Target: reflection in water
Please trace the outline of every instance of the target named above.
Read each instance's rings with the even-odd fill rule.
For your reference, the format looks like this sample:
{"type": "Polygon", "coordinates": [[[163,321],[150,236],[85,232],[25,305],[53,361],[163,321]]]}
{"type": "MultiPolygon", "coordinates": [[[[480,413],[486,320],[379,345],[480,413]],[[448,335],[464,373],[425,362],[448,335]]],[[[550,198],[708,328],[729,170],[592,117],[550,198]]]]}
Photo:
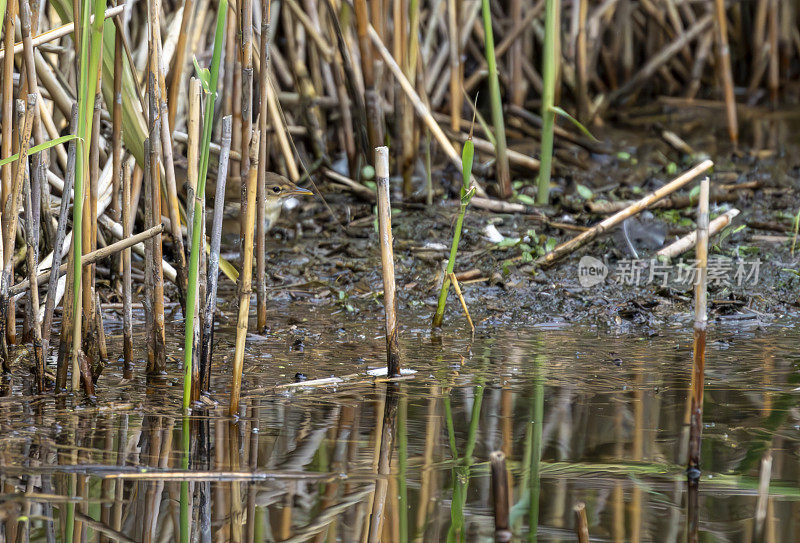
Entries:
{"type": "MultiPolygon", "coordinates": [[[[103,388],[97,406],[68,398],[0,397],[0,486],[0,529],[5,541],[137,542],[364,541],[492,541],[494,525],[488,458],[492,450],[503,450],[512,477],[510,524],[518,541],[574,541],[574,504],[585,502],[590,536],[614,542],[707,540],[744,541],[793,541],[798,520],[798,414],[794,409],[798,377],[797,334],[777,326],[763,330],[715,328],[709,352],[703,447],[703,476],[696,492],[687,492],[684,469],[691,344],[689,334],[668,332],[650,339],[602,334],[586,328],[517,330],[463,343],[407,342],[408,366],[419,370],[414,378],[391,383],[362,382],[328,389],[279,391],[272,388],[277,364],[288,373],[311,370],[300,361],[255,355],[245,379],[249,387],[242,418],[233,421],[213,406],[181,418],[178,380],[153,385],[142,398],[131,397],[144,383],[103,388]]],[[[317,375],[344,374],[332,339],[326,365],[314,358],[317,375]]],[[[215,387],[224,398],[225,382],[218,382],[215,387]]]]}

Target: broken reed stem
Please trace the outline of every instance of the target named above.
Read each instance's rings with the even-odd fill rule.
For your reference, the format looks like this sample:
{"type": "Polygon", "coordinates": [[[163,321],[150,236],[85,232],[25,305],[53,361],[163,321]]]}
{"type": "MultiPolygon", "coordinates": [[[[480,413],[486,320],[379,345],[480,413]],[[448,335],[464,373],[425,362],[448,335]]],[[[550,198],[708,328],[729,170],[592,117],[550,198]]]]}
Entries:
{"type": "Polygon", "coordinates": [[[396,292],[393,251],[393,241],[391,225],[391,214],[389,180],[389,168],[388,147],[383,146],[375,149],[375,166],[377,186],[377,201],[382,270],[384,293],[384,302],[386,321],[387,364],[389,377],[395,377],[400,375],[400,357],[398,339],[398,323],[396,311],[396,292]]]}
{"type": "Polygon", "coordinates": [[[239,409],[239,404],[243,367],[244,353],[249,316],[253,259],[255,218],[256,213],[255,204],[260,131],[255,131],[251,137],[250,156],[251,166],[247,183],[248,204],[246,208],[246,226],[244,242],[244,253],[242,257],[242,269],[239,278],[239,303],[233,367],[233,380],[231,388],[229,411],[229,416],[237,416],[239,409]]]}
{"type": "Polygon", "coordinates": [[[589,534],[585,503],[580,502],[575,505],[573,509],[575,516],[575,529],[578,543],[589,543],[590,539],[589,534]]]}
{"type": "Polygon", "coordinates": [[[551,265],[565,256],[574,252],[628,218],[642,211],[654,203],[685,185],[713,166],[713,161],[705,160],[667,184],[624,209],[607,218],[595,226],[572,239],[557,246],[551,252],[540,258],[535,263],[536,265],[546,267],[551,265]]]}
{"type": "Polygon", "coordinates": [[[216,300],[219,272],[221,241],[224,213],[225,191],[231,145],[232,123],[232,116],[227,116],[222,119],[222,137],[214,204],[214,210],[210,240],[210,251],[208,256],[207,289],[204,311],[201,355],[200,360],[199,376],[201,392],[207,392],[210,387],[211,362],[212,358],[214,322],[216,307],[216,300]]]}
{"type": "Polygon", "coordinates": [[[706,283],[708,255],[709,201],[709,180],[707,176],[701,181],[698,207],[697,230],[695,293],[695,308],[692,381],[691,394],[689,452],[687,474],[690,482],[697,482],[700,475],[700,462],[702,423],[707,317],[707,288],[706,283]]]}
{"type": "Polygon", "coordinates": [[[485,53],[489,73],[488,78],[492,120],[494,126],[496,158],[495,167],[499,196],[503,199],[509,198],[512,194],[509,164],[507,153],[506,136],[504,122],[504,118],[495,53],[490,0],[482,0],[482,6],[484,29],[485,53]]]}
{"type": "MultiPolygon", "coordinates": [[[[122,250],[123,293],[123,379],[132,379],[133,356],[132,319],[132,273],[131,250],[129,246],[122,250]]],[[[131,193],[132,164],[128,164],[124,167],[122,183],[121,217],[123,232],[123,238],[128,240],[131,236],[132,224],[131,216],[132,212],[131,193]]]]}
{"type": "MultiPolygon", "coordinates": [[[[669,259],[674,258],[694,247],[697,240],[697,231],[695,230],[666,247],[657,252],[657,257],[665,257],[669,259]]],[[[719,216],[709,223],[709,227],[708,231],[709,237],[714,235],[727,227],[740,212],[738,209],[734,208],[719,216]]]]}
{"type": "Polygon", "coordinates": [[[473,334],[475,331],[475,327],[471,318],[466,302],[464,298],[458,281],[454,273],[450,273],[448,276],[453,286],[461,305],[464,312],[466,318],[473,334]]]}
{"type": "Polygon", "coordinates": [[[729,134],[732,143],[736,146],[738,145],[738,127],[734,87],[728,38],[727,21],[725,10],[725,0],[714,0],[715,8],[715,23],[716,37],[718,52],[720,74],[722,79],[725,100],[729,134]]]}
{"type": "Polygon", "coordinates": [[[506,459],[505,454],[501,451],[495,451],[490,454],[491,474],[491,483],[494,506],[495,534],[494,537],[496,543],[509,543],[512,539],[512,533],[510,529],[510,490],[508,470],[506,466],[506,459]]]}

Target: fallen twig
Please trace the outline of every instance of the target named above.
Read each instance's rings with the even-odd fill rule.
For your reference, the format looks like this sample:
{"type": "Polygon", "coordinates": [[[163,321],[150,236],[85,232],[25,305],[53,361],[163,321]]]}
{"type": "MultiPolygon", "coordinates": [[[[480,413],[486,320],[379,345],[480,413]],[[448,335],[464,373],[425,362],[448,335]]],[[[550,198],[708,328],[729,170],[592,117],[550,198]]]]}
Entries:
{"type": "Polygon", "coordinates": [[[557,246],[554,250],[537,260],[534,265],[545,267],[551,265],[556,261],[573,252],[625,220],[645,209],[665,196],[682,187],[713,166],[713,161],[705,160],[666,185],[646,196],[634,204],[604,220],[587,231],[580,234],[574,238],[557,246]]]}

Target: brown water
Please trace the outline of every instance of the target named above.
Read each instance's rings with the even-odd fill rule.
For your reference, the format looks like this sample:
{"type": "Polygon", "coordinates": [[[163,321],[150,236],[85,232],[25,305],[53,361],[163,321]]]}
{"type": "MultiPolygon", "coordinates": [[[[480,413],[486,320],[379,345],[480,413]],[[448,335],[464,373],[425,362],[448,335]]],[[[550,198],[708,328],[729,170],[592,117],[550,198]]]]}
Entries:
{"type": "MultiPolygon", "coordinates": [[[[249,337],[243,415],[237,423],[225,417],[229,368],[223,354],[218,355],[213,396],[220,406],[195,410],[190,420],[180,418],[181,369],[149,387],[143,377],[119,386],[118,365],[111,365],[101,379],[96,405],[66,395],[56,399],[20,397],[25,385],[22,372],[12,380],[11,396],[0,398],[0,472],[2,478],[0,522],[7,541],[65,540],[64,531],[71,525],[75,541],[93,540],[106,532],[114,541],[178,541],[181,522],[181,486],[187,461],[192,472],[187,488],[192,540],[203,541],[493,541],[494,522],[488,456],[494,449],[506,452],[513,488],[511,521],[519,540],[575,541],[573,505],[585,501],[591,537],[603,541],[687,541],[687,494],[684,469],[688,433],[686,424],[691,352],[691,327],[679,317],[652,338],[574,325],[508,327],[482,331],[471,341],[463,328],[449,328],[440,339],[429,337],[424,316],[401,334],[406,366],[418,371],[413,377],[393,383],[354,380],[334,387],[309,390],[274,388],[302,372],[309,378],[351,374],[382,365],[383,345],[377,314],[348,315],[344,308],[306,304],[277,306],[270,337],[249,337]],[[187,457],[183,437],[188,427],[192,441],[187,457]]],[[[752,319],[716,322],[710,326],[701,484],[695,512],[701,541],[752,541],[757,529],[766,541],[795,541],[800,530],[800,427],[796,407],[800,334],[790,323],[763,325],[752,319]],[[759,466],[771,456],[768,491],[759,498],[759,466]]],[[[218,353],[228,352],[224,321],[218,353]]],[[[175,353],[182,334],[175,328],[175,353]]]]}

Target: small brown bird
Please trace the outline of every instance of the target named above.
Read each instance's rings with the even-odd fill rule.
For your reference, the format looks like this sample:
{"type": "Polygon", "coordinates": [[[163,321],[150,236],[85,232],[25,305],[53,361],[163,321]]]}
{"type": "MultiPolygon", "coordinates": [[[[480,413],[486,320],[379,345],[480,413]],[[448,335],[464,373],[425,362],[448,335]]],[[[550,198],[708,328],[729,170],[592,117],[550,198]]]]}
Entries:
{"type": "MultiPolygon", "coordinates": [[[[281,211],[287,199],[294,196],[298,196],[313,195],[313,192],[297,186],[284,176],[270,172],[266,172],[265,177],[265,227],[264,232],[268,232],[278,220],[281,211]]],[[[233,201],[226,201],[224,209],[224,217],[230,220],[234,220],[240,218],[240,202],[235,200],[233,201]]]]}
{"type": "Polygon", "coordinates": [[[265,222],[265,231],[269,231],[270,229],[277,221],[284,204],[287,199],[294,196],[313,195],[312,191],[297,186],[284,176],[271,172],[265,172],[265,199],[266,203],[265,222]]]}

